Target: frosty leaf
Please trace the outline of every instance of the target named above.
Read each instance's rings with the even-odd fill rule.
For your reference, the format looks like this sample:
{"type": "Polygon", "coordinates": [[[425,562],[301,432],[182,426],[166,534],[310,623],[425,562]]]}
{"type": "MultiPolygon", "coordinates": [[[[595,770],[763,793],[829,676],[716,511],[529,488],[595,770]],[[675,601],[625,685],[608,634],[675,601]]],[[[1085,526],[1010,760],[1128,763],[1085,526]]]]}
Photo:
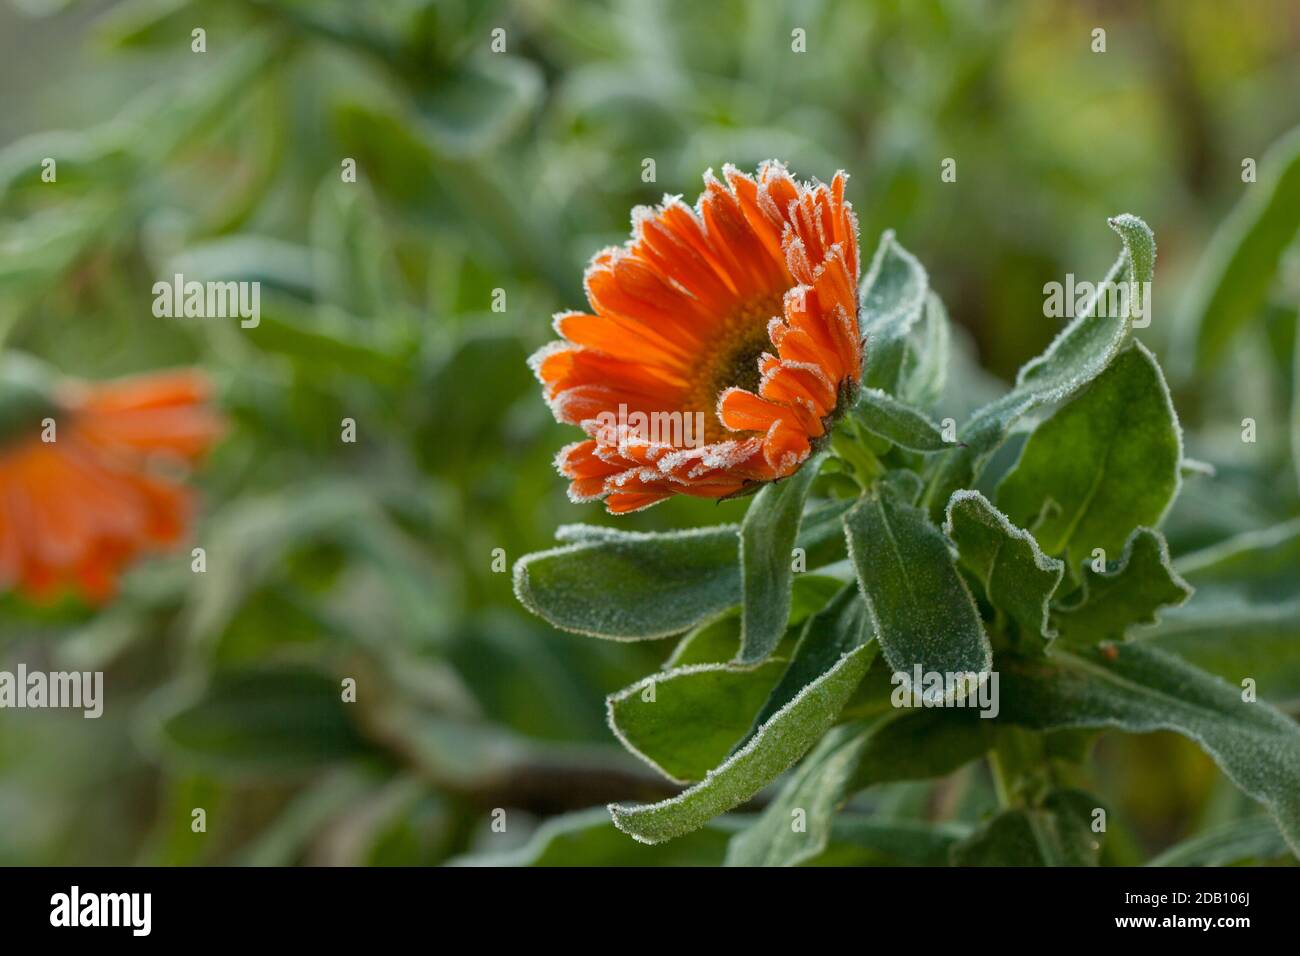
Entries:
{"type": "MultiPolygon", "coordinates": [[[[740,620],[738,612],[728,611],[718,618],[701,625],[684,636],[665,663],[664,670],[695,663],[725,663],[734,660],[739,652],[740,640],[740,620]]],[[[789,625],[782,637],[783,641],[791,640],[793,631],[811,615],[822,609],[837,593],[844,584],[839,578],[817,573],[801,573],[796,576],[792,587],[789,625]]]]}
{"type": "Polygon", "coordinates": [[[901,502],[887,493],[863,497],[844,519],[850,553],[887,664],[909,682],[916,666],[923,672],[986,674],[991,666],[991,649],[973,599],[957,570],[946,540],[919,509],[901,502]]]}
{"type": "Polygon", "coordinates": [[[825,608],[808,619],[783,675],[755,719],[755,729],[795,697],[805,687],[831,668],[843,655],[870,641],[873,635],[869,614],[856,584],[850,583],[842,588],[825,608]]]}
{"type": "Polygon", "coordinates": [[[833,728],[787,780],[780,793],[757,820],[734,838],[727,852],[727,865],[794,865],[822,853],[829,841],[837,812],[851,795],[867,786],[903,780],[925,779],[945,775],[987,750],[993,736],[992,721],[979,719],[972,710],[942,709],[900,710],[833,728]],[[794,831],[791,825],[794,810],[804,810],[805,832],[794,831]]]}
{"type": "Polygon", "coordinates": [[[1193,277],[1186,301],[1185,328],[1190,332],[1192,358],[1198,371],[1203,372],[1217,365],[1234,335],[1260,312],[1286,249],[1293,243],[1300,226],[1300,129],[1295,129],[1275,144],[1262,158],[1259,165],[1262,179],[1246,189],[1246,194],[1216,232],[1193,277]]]}
{"type": "Polygon", "coordinates": [[[1091,826],[1093,810],[1100,805],[1095,798],[1076,790],[1058,790],[1050,792],[1038,806],[1005,810],[952,848],[951,859],[956,866],[1097,866],[1099,861],[1101,835],[1093,832],[1091,826]]]}
{"type": "Polygon", "coordinates": [[[716,866],[720,862],[733,829],[716,822],[697,831],[688,838],[652,847],[630,841],[614,826],[605,807],[593,807],[545,820],[532,834],[523,846],[503,852],[472,855],[454,859],[447,865],[496,867],[597,866],[716,866]]]}
{"type": "Polygon", "coordinates": [[[654,804],[630,806],[612,804],[609,809],[617,826],[643,843],[658,843],[695,830],[712,818],[743,803],[792,765],[825,733],[859,683],[872,657],[870,646],[853,650],[763,725],[749,743],[708,774],[703,781],[675,797],[654,804]]]}
{"type": "Polygon", "coordinates": [[[1116,570],[1097,573],[1088,564],[1084,572],[1082,598],[1069,607],[1056,610],[1052,617],[1064,641],[1075,643],[1094,643],[1105,640],[1122,640],[1131,625],[1155,623],[1158,609],[1182,605],[1192,593],[1192,589],[1171,566],[1167,546],[1162,535],[1148,528],[1139,528],[1130,536],[1116,570]]]}
{"type": "Polygon", "coordinates": [[[776,647],[785,631],[791,608],[792,554],[808,492],[824,460],[824,454],[812,457],[794,474],[782,481],[766,484],[753,499],[740,528],[740,556],[742,587],[742,616],[741,643],[738,659],[745,662],[761,661],[776,647]]]}
{"type": "MultiPolygon", "coordinates": [[[[566,525],[557,530],[557,537],[568,545],[524,556],[514,566],[515,595],[526,608],[560,629],[617,640],[636,640],[671,636],[689,629],[740,603],[741,575],[738,560],[738,525],[725,525],[662,533],[629,532],[600,526],[566,525]]],[[[802,521],[795,545],[805,550],[809,570],[843,559],[844,547],[839,519],[852,502],[834,501],[810,508],[802,521]]]]}
{"type": "MultiPolygon", "coordinates": [[[[1014,389],[974,413],[957,435],[962,444],[936,460],[925,499],[927,509],[937,521],[953,491],[971,486],[989,458],[1006,438],[1013,422],[1032,410],[1068,398],[1101,373],[1121,349],[1132,327],[1132,309],[1119,310],[1119,315],[1096,315],[1098,297],[1094,297],[1079,315],[1055,338],[1046,351],[1021,368],[1014,389]]],[[[1142,220],[1126,213],[1108,221],[1112,228],[1121,236],[1123,251],[1102,282],[1106,283],[1150,282],[1153,277],[1155,253],[1154,235],[1142,220]]]]}
{"type": "Polygon", "coordinates": [[[699,780],[722,761],[749,728],[754,717],[785,668],[786,661],[772,657],[752,668],[726,664],[697,664],[650,676],[607,697],[609,725],[628,750],[676,783],[699,780]]]}
{"type": "Polygon", "coordinates": [[[740,635],[740,624],[738,612],[730,611],[717,618],[700,625],[683,636],[663,666],[665,670],[696,664],[711,663],[724,663],[732,660],[738,652],[740,635]]]}
{"type": "Polygon", "coordinates": [[[791,606],[787,631],[787,637],[790,628],[801,624],[814,614],[822,610],[840,591],[844,583],[841,577],[818,573],[804,572],[795,575],[791,595],[791,606]]]}
{"type": "Polygon", "coordinates": [[[853,411],[854,419],[868,431],[906,449],[923,452],[933,452],[951,448],[953,444],[945,440],[940,429],[923,413],[878,389],[867,388],[862,391],[853,411]]]}
{"type": "Polygon", "coordinates": [[[1193,867],[1226,866],[1282,859],[1290,855],[1286,842],[1271,819],[1262,816],[1233,821],[1192,837],[1168,849],[1145,864],[1154,867],[1193,867]]]}
{"type": "Polygon", "coordinates": [[[861,283],[859,324],[866,345],[863,385],[898,396],[909,354],[908,336],[922,316],[928,290],[928,276],[919,261],[896,242],[892,231],[885,231],[868,270],[861,283]]]}
{"type": "Polygon", "coordinates": [[[948,504],[945,532],[957,545],[960,562],[982,583],[988,602],[1016,622],[1024,634],[1050,638],[1056,635],[1048,620],[1048,605],[1064,573],[1064,563],[1043,554],[1032,534],[1016,527],[979,492],[962,490],[954,493],[948,504]]]}
{"type": "Polygon", "coordinates": [[[1141,641],[1108,646],[1109,654],[1098,649],[1054,653],[1048,660],[1028,663],[1005,660],[1001,667],[1001,719],[1036,729],[1113,727],[1137,733],[1169,729],[1198,743],[1217,763],[1236,786],[1268,808],[1294,851],[1300,851],[1300,726],[1265,703],[1243,701],[1241,690],[1141,641]]]}
{"type": "Polygon", "coordinates": [[[1019,460],[998,486],[997,502],[1013,523],[1030,529],[1047,554],[1066,554],[1073,565],[1097,548],[1117,554],[1134,527],[1158,525],[1172,502],[1180,482],[1181,435],[1165,381],[1152,354],[1135,341],[1089,386],[1035,429],[1023,448],[1019,460]]]}
{"type": "Polygon", "coordinates": [[[663,637],[682,632],[739,602],[740,576],[736,561],[737,531],[735,524],[664,533],[619,532],[527,556],[517,562],[514,569],[515,594],[524,606],[558,628],[600,637],[629,640],[663,637]]]}
{"type": "Polygon", "coordinates": [[[942,397],[947,380],[950,357],[950,330],[947,312],[938,296],[929,292],[921,320],[909,333],[909,347],[905,356],[902,375],[903,381],[899,396],[902,400],[919,408],[930,408],[942,397]]]}

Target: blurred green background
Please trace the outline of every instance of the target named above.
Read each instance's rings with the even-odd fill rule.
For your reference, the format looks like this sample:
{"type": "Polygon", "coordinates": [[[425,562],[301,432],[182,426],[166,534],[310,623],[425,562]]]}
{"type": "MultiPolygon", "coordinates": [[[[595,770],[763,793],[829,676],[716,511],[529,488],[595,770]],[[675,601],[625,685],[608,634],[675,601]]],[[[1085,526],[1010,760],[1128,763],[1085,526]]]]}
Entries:
{"type": "MultiPolygon", "coordinates": [[[[550,459],[575,433],[552,422],[523,359],[551,337],[551,313],[583,306],[581,270],[596,249],[626,239],[631,206],[698,191],[704,169],[781,157],[800,178],[847,170],[867,256],[886,227],[923,261],[961,332],[961,357],[939,411],[959,419],[1050,340],[1062,322],[1042,316],[1044,283],[1100,278],[1119,249],[1105,218],[1128,210],[1148,220],[1159,242],[1154,324],[1142,335],[1168,366],[1192,455],[1217,465],[1216,481],[1189,480],[1166,530],[1175,553],[1297,514],[1296,478],[1286,440],[1300,269],[1290,260],[1264,308],[1211,379],[1178,362],[1181,299],[1215,228],[1247,190],[1240,169],[1300,120],[1300,8],[1292,0],[1125,2],[542,0],[126,0],[3,0],[0,16],[0,337],[73,375],[98,378],[186,363],[209,371],[234,427],[201,475],[207,573],[191,574],[189,549],[139,565],[109,608],[32,607],[12,595],[0,599],[0,668],[104,669],[107,702],[99,721],[59,711],[0,713],[0,864],[205,863],[429,864],[521,847],[539,822],[566,811],[671,792],[619,748],[604,724],[604,696],[657,668],[672,642],[619,645],[556,632],[518,608],[507,567],[569,522],[612,522],[597,505],[571,505],[550,459]],[[235,320],[154,318],[152,283],[173,275],[262,282],[261,326],[242,330],[235,320]],[[1243,446],[1238,423],[1245,415],[1273,425],[1273,439],[1243,446]],[[45,156],[58,158],[57,183],[40,182],[45,156]],[[357,421],[357,443],[340,442],[340,419],[357,421]],[[344,677],[358,680],[357,703],[339,700],[344,677]],[[943,159],[957,160],[957,182],[940,181],[943,159]],[[207,832],[191,831],[192,809],[206,809],[207,832]],[[806,30],[807,53],[791,51],[793,29],[806,30]],[[493,808],[506,809],[506,832],[492,832],[493,808]],[[505,29],[506,53],[490,51],[494,29],[505,29]],[[342,182],[344,159],[356,160],[357,183],[342,182]],[[193,29],[205,30],[206,53],[191,51],[193,29]],[[1096,27],[1106,30],[1106,52],[1091,51],[1096,27]]],[[[1116,823],[1108,851],[1116,862],[1144,855],[1241,808],[1210,762],[1187,743],[1161,735],[1103,742],[1094,765],[1116,823]]],[[[981,768],[932,785],[881,788],[862,798],[864,808],[922,818],[977,814],[988,801],[981,768]]],[[[549,862],[717,862],[723,837],[712,831],[654,850],[597,830],[553,848],[549,862]]],[[[675,501],[618,522],[636,530],[738,520],[745,504],[675,501]]]]}

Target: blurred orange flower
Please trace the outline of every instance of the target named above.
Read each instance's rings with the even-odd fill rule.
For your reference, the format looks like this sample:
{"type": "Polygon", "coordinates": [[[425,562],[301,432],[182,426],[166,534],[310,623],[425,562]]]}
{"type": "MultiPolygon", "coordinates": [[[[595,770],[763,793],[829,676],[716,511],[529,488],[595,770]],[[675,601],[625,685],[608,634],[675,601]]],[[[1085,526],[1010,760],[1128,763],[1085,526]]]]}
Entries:
{"type": "Polygon", "coordinates": [[[856,395],[862,371],[856,288],[860,268],[856,217],[844,197],[845,173],[837,173],[830,185],[797,183],[779,162],[763,163],[755,178],[724,166],[725,186],[709,172],[695,209],[670,196],[657,208],[638,207],[633,214],[633,239],[595,255],[584,280],[592,313],[558,313],[554,326],[563,339],[539,350],[530,360],[557,420],[582,427],[589,438],[562,448],[556,460],[574,501],[604,499],[610,513],[634,512],[679,493],[708,498],[736,495],[795,472],[856,395]]]}
{"type": "Polygon", "coordinates": [[[90,603],[100,604],[111,597],[122,569],[141,554],[177,545],[185,533],[191,508],[191,495],[180,483],[175,471],[198,460],[223,430],[221,420],[206,404],[209,388],[205,377],[195,370],[177,370],[94,384],[64,381],[52,386],[24,364],[19,372],[11,358],[0,373],[0,589],[16,588],[32,599],[48,599],[69,586],[90,603]]]}

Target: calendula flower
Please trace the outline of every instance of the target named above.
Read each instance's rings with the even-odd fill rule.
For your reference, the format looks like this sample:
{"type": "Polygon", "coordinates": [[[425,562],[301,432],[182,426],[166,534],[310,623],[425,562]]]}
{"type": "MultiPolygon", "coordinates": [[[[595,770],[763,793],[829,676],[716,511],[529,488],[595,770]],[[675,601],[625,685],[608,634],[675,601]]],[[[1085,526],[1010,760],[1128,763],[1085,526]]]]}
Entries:
{"type": "Polygon", "coordinates": [[[845,173],[837,173],[830,185],[798,183],[779,162],[763,163],[755,178],[724,166],[725,186],[709,172],[695,209],[670,196],[659,207],[634,209],[632,239],[622,247],[599,251],[584,275],[591,313],[567,312],[555,316],[555,329],[564,340],[543,348],[530,359],[557,420],[582,427],[589,438],[564,447],[556,458],[559,471],[571,480],[570,497],[577,502],[604,498],[609,512],[623,513],[645,508],[678,493],[715,499],[742,494],[796,472],[856,395],[862,372],[856,289],[860,265],[856,217],[844,197],[845,173]]]}
{"type": "Polygon", "coordinates": [[[90,603],[99,604],[111,597],[121,570],[141,554],[177,545],[186,529],[191,508],[190,493],[178,482],[177,471],[198,459],[221,433],[220,418],[206,406],[208,387],[205,378],[194,370],[164,372],[97,384],[63,381],[51,383],[51,376],[33,363],[11,355],[0,363],[0,591],[15,588],[31,599],[46,599],[69,587],[90,603]]]}

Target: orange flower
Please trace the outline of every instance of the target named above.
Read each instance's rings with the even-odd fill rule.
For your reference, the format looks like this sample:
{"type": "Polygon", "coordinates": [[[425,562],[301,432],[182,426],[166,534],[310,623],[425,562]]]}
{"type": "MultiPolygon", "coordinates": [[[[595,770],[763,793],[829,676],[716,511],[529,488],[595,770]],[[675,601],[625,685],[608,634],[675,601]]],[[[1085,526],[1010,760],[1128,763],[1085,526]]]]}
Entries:
{"type": "Polygon", "coordinates": [[[756,179],[724,166],[728,189],[709,172],[695,210],[671,196],[657,210],[639,206],[633,213],[633,239],[595,255],[584,280],[592,312],[558,313],[554,326],[563,339],[540,350],[530,360],[557,420],[582,427],[589,438],[561,449],[556,461],[574,502],[604,498],[610,513],[635,512],[679,493],[708,498],[730,497],[792,474],[825,439],[834,421],[854,399],[860,382],[862,353],[857,317],[858,243],[856,218],[844,197],[845,173],[837,173],[830,185],[797,183],[778,161],[762,164],[756,179]],[[703,423],[701,436],[689,422],[703,423]]]}
{"type": "Polygon", "coordinates": [[[159,373],[101,384],[65,383],[50,391],[26,364],[19,366],[11,357],[0,371],[0,590],[16,586],[31,599],[51,598],[61,587],[72,586],[90,603],[102,603],[112,596],[119,573],[139,555],[178,544],[186,529],[191,504],[188,492],[174,479],[159,473],[153,465],[188,465],[201,456],[221,433],[220,419],[204,405],[209,390],[205,379],[193,369],[159,373]]]}

